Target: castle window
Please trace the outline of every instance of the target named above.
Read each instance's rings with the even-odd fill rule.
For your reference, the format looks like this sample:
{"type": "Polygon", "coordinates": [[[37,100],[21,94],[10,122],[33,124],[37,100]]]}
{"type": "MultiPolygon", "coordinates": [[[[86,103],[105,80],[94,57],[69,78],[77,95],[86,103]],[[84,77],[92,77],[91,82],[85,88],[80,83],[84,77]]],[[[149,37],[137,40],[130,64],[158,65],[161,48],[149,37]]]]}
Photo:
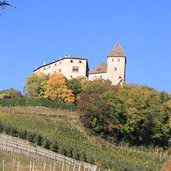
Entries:
{"type": "Polygon", "coordinates": [[[82,61],[79,61],[79,63],[82,63],[82,61]]]}
{"type": "Polygon", "coordinates": [[[50,66],[49,67],[50,69],[50,66]]]}
{"type": "Polygon", "coordinates": [[[72,67],[72,72],[79,72],[79,67],[75,66],[72,67]]]}
{"type": "Polygon", "coordinates": [[[112,62],[114,62],[114,59],[112,59],[112,62]]]}
{"type": "Polygon", "coordinates": [[[117,67],[114,67],[114,71],[117,71],[117,67]]]}
{"type": "Polygon", "coordinates": [[[56,62],[55,65],[56,66],[57,66],[56,62]]]}
{"type": "Polygon", "coordinates": [[[59,69],[59,72],[61,72],[61,69],[59,69]]]}
{"type": "Polygon", "coordinates": [[[120,58],[118,58],[118,62],[120,62],[120,58]]]}
{"type": "Polygon", "coordinates": [[[70,60],[71,63],[73,63],[73,60],[70,60]]]}
{"type": "Polygon", "coordinates": [[[62,64],[60,61],[59,64],[62,64]]]}
{"type": "Polygon", "coordinates": [[[46,67],[43,69],[46,70],[46,67]]]}

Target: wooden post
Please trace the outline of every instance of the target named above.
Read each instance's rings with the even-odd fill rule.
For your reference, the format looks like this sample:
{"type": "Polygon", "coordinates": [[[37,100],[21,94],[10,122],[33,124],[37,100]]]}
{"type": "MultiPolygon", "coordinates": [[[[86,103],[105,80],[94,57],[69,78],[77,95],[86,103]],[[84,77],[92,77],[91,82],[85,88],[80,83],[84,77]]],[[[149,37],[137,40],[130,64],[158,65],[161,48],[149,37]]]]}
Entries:
{"type": "Polygon", "coordinates": [[[13,171],[14,171],[15,167],[15,159],[13,155],[13,171]]]}
{"type": "Polygon", "coordinates": [[[75,171],[75,162],[74,164],[73,171],[75,171]]]}
{"type": "Polygon", "coordinates": [[[51,162],[50,164],[50,171],[51,171],[51,162]]]}
{"type": "Polygon", "coordinates": [[[44,162],[43,170],[45,171],[46,169],[46,162],[44,162]]]}
{"type": "Polygon", "coordinates": [[[19,171],[20,163],[18,160],[17,165],[17,171],[19,171]]]}
{"type": "Polygon", "coordinates": [[[30,171],[32,171],[32,162],[30,160],[30,171]]]}
{"type": "Polygon", "coordinates": [[[63,159],[62,170],[63,171],[64,171],[64,161],[63,159]]]}
{"type": "Polygon", "coordinates": [[[34,171],[35,165],[34,160],[33,162],[33,166],[32,171],[34,171]]]}
{"type": "Polygon", "coordinates": [[[68,165],[68,169],[67,170],[69,171],[70,167],[70,162],[68,165]]]}
{"type": "Polygon", "coordinates": [[[5,171],[5,163],[3,159],[2,161],[3,171],[5,171]]]}
{"type": "Polygon", "coordinates": [[[54,161],[53,170],[54,171],[55,171],[55,165],[56,165],[54,161]]]}

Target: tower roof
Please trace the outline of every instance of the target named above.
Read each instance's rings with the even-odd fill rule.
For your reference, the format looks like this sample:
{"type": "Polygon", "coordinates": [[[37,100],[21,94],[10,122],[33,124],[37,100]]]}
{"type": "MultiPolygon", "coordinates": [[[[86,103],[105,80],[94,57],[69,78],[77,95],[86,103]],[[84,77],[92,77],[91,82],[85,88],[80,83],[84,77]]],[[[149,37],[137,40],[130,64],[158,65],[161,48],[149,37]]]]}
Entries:
{"type": "Polygon", "coordinates": [[[119,43],[117,42],[110,53],[109,53],[108,57],[126,57],[126,56],[123,51],[119,43]]]}
{"type": "Polygon", "coordinates": [[[99,65],[92,69],[92,71],[90,71],[90,74],[105,73],[107,72],[107,66],[105,62],[101,62],[99,65]]]}

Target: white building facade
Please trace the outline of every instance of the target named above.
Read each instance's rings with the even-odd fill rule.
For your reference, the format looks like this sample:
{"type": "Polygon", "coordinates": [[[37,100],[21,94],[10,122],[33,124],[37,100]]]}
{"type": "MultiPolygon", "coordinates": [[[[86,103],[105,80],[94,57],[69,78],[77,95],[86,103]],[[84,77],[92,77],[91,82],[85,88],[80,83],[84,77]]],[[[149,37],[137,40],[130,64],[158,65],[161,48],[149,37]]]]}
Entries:
{"type": "Polygon", "coordinates": [[[88,68],[88,64],[87,59],[83,58],[75,57],[69,57],[65,56],[65,57],[50,63],[44,65],[37,68],[32,72],[36,73],[40,73],[41,72],[47,74],[45,75],[50,75],[56,73],[61,73],[68,79],[77,78],[75,77],[81,76],[88,77],[88,73],[89,69],[88,68]]]}
{"type": "Polygon", "coordinates": [[[82,76],[86,77],[90,80],[95,80],[100,79],[105,80],[109,80],[111,81],[113,85],[119,85],[124,83],[125,81],[126,61],[126,57],[119,43],[116,43],[116,44],[112,50],[107,57],[107,64],[104,62],[100,63],[97,67],[94,68],[89,72],[88,62],[87,59],[78,57],[69,57],[65,56],[65,57],[47,64],[45,64],[37,68],[32,72],[37,73],[38,73],[42,72],[48,75],[55,73],[61,73],[68,79],[77,78],[75,77],[82,76]]]}

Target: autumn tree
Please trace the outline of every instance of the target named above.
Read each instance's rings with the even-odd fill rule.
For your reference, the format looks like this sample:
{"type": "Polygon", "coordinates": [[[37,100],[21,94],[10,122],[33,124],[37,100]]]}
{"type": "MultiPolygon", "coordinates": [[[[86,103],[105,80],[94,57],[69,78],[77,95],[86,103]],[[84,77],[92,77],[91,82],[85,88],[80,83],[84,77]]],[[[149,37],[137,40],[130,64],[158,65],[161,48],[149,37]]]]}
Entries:
{"type": "Polygon", "coordinates": [[[73,103],[75,99],[74,98],[74,94],[73,96],[72,90],[68,89],[66,84],[66,80],[64,76],[61,74],[53,74],[49,76],[49,80],[48,80],[46,88],[45,97],[49,98],[50,100],[55,101],[69,103],[73,103]]]}
{"type": "Polygon", "coordinates": [[[38,74],[34,73],[30,75],[27,79],[25,84],[24,85],[24,91],[26,96],[29,97],[44,97],[46,88],[47,80],[47,78],[45,74],[44,73],[40,73],[38,74]]]}
{"type": "Polygon", "coordinates": [[[169,160],[165,163],[164,164],[161,169],[160,171],[170,171],[171,169],[171,160],[169,160]]]}
{"type": "Polygon", "coordinates": [[[170,127],[171,120],[169,120],[170,114],[171,113],[170,108],[166,105],[167,99],[167,93],[165,94],[159,92],[151,88],[144,86],[130,85],[126,85],[122,87],[118,87],[110,86],[106,88],[107,86],[102,83],[100,85],[95,82],[89,87],[91,88],[86,90],[81,93],[80,100],[78,106],[81,112],[81,120],[84,125],[96,134],[112,142],[122,142],[126,143],[130,145],[138,145],[157,146],[168,147],[171,142],[171,125],[170,127]]]}

